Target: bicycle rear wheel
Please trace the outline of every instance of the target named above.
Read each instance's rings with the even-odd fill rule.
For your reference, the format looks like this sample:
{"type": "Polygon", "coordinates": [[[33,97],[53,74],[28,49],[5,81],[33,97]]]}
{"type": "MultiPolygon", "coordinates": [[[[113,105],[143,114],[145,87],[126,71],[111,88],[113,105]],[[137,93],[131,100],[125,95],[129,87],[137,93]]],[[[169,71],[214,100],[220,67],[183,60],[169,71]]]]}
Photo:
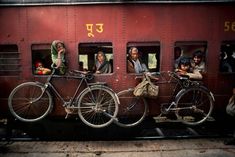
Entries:
{"type": "Polygon", "coordinates": [[[128,90],[124,90],[118,93],[120,104],[119,111],[116,120],[115,119],[116,124],[122,127],[133,127],[141,123],[144,119],[148,111],[148,107],[147,103],[145,99],[140,97],[136,97],[133,93],[134,89],[126,89],[128,90]]]}
{"type": "Polygon", "coordinates": [[[212,97],[208,91],[203,88],[197,87],[192,87],[181,92],[176,98],[176,109],[175,113],[177,117],[182,123],[190,125],[195,125],[203,123],[210,115],[212,111],[214,102],[212,97]]]}
{"type": "Polygon", "coordinates": [[[45,92],[43,88],[43,86],[37,83],[33,82],[27,82],[19,85],[15,88],[12,91],[9,96],[8,100],[8,104],[10,111],[13,115],[15,117],[21,121],[26,122],[34,122],[39,120],[43,118],[52,110],[53,106],[52,102],[52,98],[50,94],[47,90],[45,92]]]}
{"type": "Polygon", "coordinates": [[[109,125],[113,121],[116,116],[118,112],[118,104],[117,99],[115,96],[114,92],[107,87],[105,86],[92,86],[88,88],[87,88],[82,92],[78,101],[78,114],[81,120],[87,125],[94,128],[101,128],[109,125]]]}

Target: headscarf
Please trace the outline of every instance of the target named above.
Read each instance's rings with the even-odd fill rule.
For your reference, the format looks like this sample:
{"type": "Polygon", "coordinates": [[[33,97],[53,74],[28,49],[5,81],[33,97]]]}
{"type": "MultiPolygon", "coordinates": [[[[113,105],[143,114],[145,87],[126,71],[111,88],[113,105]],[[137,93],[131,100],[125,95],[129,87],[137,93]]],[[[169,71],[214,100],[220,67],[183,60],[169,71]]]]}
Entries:
{"type": "MultiPolygon", "coordinates": [[[[54,40],[52,43],[51,48],[51,54],[52,62],[55,63],[56,63],[56,61],[58,57],[57,47],[56,47],[58,43],[60,43],[65,47],[64,43],[62,41],[58,40],[54,40]]],[[[61,56],[62,62],[66,62],[65,61],[64,53],[61,53],[61,56]]]]}
{"type": "MultiPolygon", "coordinates": [[[[52,42],[51,49],[51,57],[53,64],[56,64],[57,62],[58,56],[57,47],[56,47],[58,43],[61,43],[64,47],[65,49],[65,46],[63,42],[59,40],[55,40],[52,42]]],[[[61,75],[65,74],[66,70],[65,63],[65,53],[61,53],[61,58],[62,62],[61,65],[57,71],[59,71],[56,73],[61,74],[63,74],[61,75]]]]}

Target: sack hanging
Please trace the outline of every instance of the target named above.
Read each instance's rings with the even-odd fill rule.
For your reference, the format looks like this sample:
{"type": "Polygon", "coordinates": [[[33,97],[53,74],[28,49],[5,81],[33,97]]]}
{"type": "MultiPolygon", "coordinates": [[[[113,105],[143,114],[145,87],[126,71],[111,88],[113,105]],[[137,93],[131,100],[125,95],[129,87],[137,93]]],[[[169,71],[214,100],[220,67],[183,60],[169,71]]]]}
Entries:
{"type": "Polygon", "coordinates": [[[134,95],[140,97],[138,96],[149,97],[154,97],[158,96],[159,90],[159,86],[154,85],[151,81],[149,77],[147,75],[143,75],[145,76],[142,81],[142,82],[138,84],[135,88],[133,93],[134,95]]]}

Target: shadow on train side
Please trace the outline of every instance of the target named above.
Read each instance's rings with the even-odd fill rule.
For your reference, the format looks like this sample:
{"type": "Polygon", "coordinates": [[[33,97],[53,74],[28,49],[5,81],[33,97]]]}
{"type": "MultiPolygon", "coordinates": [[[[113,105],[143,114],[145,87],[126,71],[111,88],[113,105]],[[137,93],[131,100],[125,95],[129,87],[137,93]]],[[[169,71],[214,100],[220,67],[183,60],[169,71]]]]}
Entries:
{"type": "Polygon", "coordinates": [[[148,117],[139,125],[135,127],[129,128],[122,128],[114,124],[104,128],[96,129],[91,128],[87,126],[78,119],[77,120],[73,119],[68,120],[60,119],[46,119],[39,122],[31,123],[23,123],[15,120],[11,122],[1,121],[0,126],[0,137],[2,141],[45,141],[72,141],[77,140],[81,141],[112,140],[131,140],[154,139],[191,138],[229,137],[227,138],[231,137],[235,126],[231,125],[234,120],[229,117],[227,117],[222,120],[216,121],[208,121],[200,125],[196,126],[189,126],[182,124],[179,122],[158,122],[157,124],[153,118],[148,117]]]}

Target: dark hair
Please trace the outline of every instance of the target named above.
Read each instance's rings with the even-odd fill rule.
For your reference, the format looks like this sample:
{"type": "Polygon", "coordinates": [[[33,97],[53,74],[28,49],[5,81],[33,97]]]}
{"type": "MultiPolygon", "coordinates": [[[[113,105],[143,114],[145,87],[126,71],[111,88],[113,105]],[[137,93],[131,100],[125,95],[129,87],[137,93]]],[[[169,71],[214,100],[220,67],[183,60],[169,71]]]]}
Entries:
{"type": "Polygon", "coordinates": [[[104,58],[104,60],[107,60],[107,58],[104,52],[102,51],[98,51],[97,56],[96,54],[96,59],[98,59],[98,54],[101,54],[104,58]]]}
{"type": "Polygon", "coordinates": [[[174,52],[179,51],[181,52],[181,48],[179,47],[174,47],[174,52]]]}
{"type": "Polygon", "coordinates": [[[187,57],[182,57],[179,62],[178,67],[180,67],[182,65],[187,65],[185,66],[189,65],[190,67],[191,64],[190,59],[187,57]]]}
{"type": "Polygon", "coordinates": [[[203,54],[201,50],[198,50],[193,53],[193,59],[196,55],[198,58],[203,58],[203,54]]]}

